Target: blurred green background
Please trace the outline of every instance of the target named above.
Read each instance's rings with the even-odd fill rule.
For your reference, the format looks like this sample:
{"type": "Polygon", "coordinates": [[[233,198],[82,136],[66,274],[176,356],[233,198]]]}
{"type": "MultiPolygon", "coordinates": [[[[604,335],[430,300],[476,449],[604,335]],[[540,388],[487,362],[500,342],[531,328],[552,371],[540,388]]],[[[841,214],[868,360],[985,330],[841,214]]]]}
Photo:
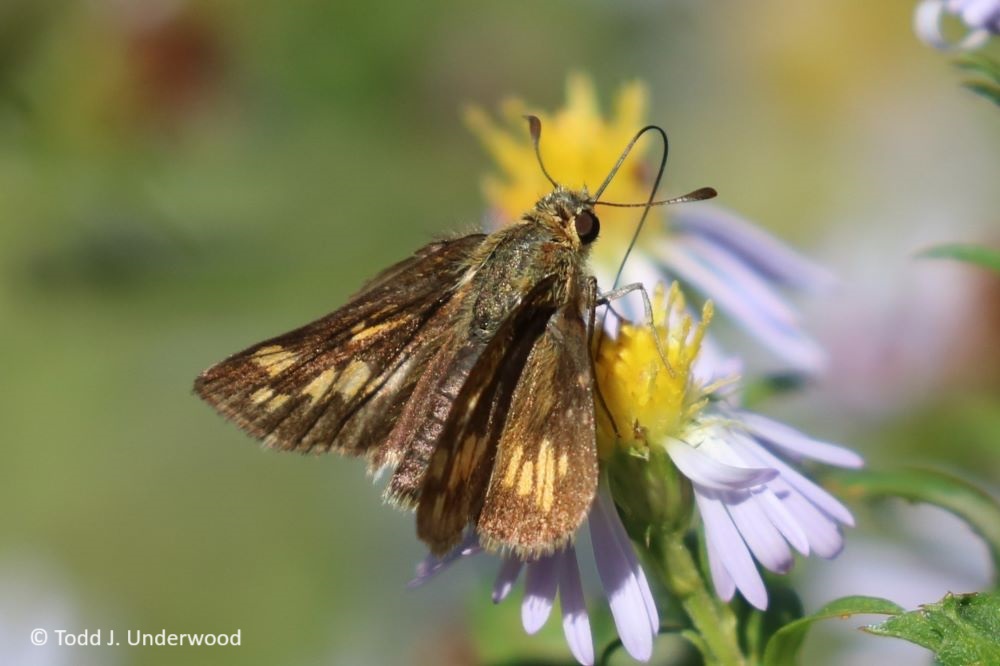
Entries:
{"type": "MultiPolygon", "coordinates": [[[[641,77],[651,88],[653,120],[669,130],[673,146],[665,190],[676,193],[711,183],[723,202],[828,264],[843,277],[840,290],[807,304],[808,326],[832,351],[831,375],[802,395],[767,407],[800,428],[858,447],[874,464],[937,463],[995,490],[1000,432],[1000,284],[969,266],[913,261],[913,251],[939,240],[998,241],[998,110],[959,88],[961,74],[911,33],[913,2],[601,3],[369,3],[146,0],[5,0],[0,6],[0,310],[3,368],[0,553],[0,662],[62,664],[355,664],[475,662],[474,635],[492,626],[523,653],[570,657],[557,635],[526,639],[516,627],[517,600],[483,612],[493,566],[487,561],[463,565],[421,590],[403,589],[422,552],[409,517],[383,506],[358,461],[266,453],[191,395],[196,373],[233,351],[330,311],[377,271],[442,232],[474,229],[483,215],[480,178],[491,166],[459,117],[468,102],[490,109],[511,94],[548,109],[562,104],[567,73],[589,71],[607,103],[622,82],[641,77]],[[27,636],[34,627],[189,632],[243,632],[240,648],[32,649],[27,636]]],[[[909,605],[985,585],[989,575],[981,547],[960,525],[892,503],[860,514],[845,555],[835,563],[801,562],[796,573],[808,609],[842,593],[883,594],[909,605]]],[[[845,663],[890,647],[844,627],[826,629],[809,642],[816,663],[845,663]]]]}

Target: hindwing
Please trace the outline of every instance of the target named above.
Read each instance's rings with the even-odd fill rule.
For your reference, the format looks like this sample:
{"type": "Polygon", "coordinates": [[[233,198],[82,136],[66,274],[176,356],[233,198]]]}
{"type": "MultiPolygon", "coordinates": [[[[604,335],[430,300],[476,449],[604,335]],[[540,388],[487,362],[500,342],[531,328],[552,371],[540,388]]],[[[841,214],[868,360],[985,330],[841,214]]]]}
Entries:
{"type": "Polygon", "coordinates": [[[458,393],[453,410],[441,426],[420,484],[417,511],[417,534],[439,555],[458,543],[467,524],[474,524],[484,545],[491,550],[508,549],[524,554],[546,553],[569,540],[582,521],[596,492],[597,476],[592,367],[589,354],[587,328],[582,315],[592,307],[592,297],[573,288],[568,295],[555,287],[560,276],[539,283],[533,292],[509,318],[507,330],[496,336],[458,393]]]}
{"type": "Polygon", "coordinates": [[[596,492],[598,480],[592,365],[589,353],[587,328],[575,303],[568,303],[554,314],[527,359],[510,402],[507,421],[501,435],[482,507],[475,521],[481,543],[489,549],[511,549],[524,557],[551,552],[566,543],[585,519],[596,492]]]}

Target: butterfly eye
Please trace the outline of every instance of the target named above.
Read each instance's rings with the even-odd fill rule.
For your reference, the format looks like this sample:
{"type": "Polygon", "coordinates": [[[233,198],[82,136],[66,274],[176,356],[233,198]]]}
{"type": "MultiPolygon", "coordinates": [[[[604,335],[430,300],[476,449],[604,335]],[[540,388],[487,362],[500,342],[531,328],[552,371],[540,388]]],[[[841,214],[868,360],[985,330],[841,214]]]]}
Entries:
{"type": "Polygon", "coordinates": [[[598,218],[591,212],[584,210],[577,214],[574,219],[575,229],[580,240],[584,244],[588,244],[592,242],[597,238],[600,228],[600,224],[598,218]]]}

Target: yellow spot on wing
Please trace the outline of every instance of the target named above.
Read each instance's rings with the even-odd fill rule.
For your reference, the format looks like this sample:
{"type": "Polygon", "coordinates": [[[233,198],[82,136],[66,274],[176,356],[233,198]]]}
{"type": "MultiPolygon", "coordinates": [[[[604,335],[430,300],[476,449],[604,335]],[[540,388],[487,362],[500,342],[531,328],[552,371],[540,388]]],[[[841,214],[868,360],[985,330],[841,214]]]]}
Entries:
{"type": "Polygon", "coordinates": [[[541,506],[547,470],[547,461],[550,455],[551,443],[547,438],[542,440],[539,449],[537,459],[537,483],[534,489],[536,503],[541,506]]]}
{"type": "Polygon", "coordinates": [[[296,363],[297,356],[295,353],[287,351],[279,345],[272,345],[258,349],[253,355],[253,360],[273,378],[296,363]]]}
{"type": "Polygon", "coordinates": [[[551,509],[554,502],[555,460],[555,456],[552,450],[550,441],[546,439],[542,443],[542,448],[539,454],[538,464],[539,468],[538,472],[539,478],[538,487],[536,490],[536,499],[538,504],[543,510],[547,512],[551,509]]]}
{"type": "Polygon", "coordinates": [[[529,494],[533,487],[533,464],[530,460],[525,462],[521,469],[521,472],[516,491],[518,495],[524,496],[529,494]]]}
{"type": "Polygon", "coordinates": [[[289,400],[289,396],[284,394],[280,394],[275,396],[267,403],[266,407],[269,411],[273,411],[279,408],[289,400]]]}
{"type": "Polygon", "coordinates": [[[535,487],[535,503],[545,511],[551,510],[555,495],[553,488],[556,474],[556,460],[555,455],[552,451],[552,441],[544,438],[541,445],[538,449],[538,482],[535,487]]]}
{"type": "Polygon", "coordinates": [[[506,467],[502,481],[503,487],[513,487],[519,467],[520,461],[523,455],[523,450],[520,444],[512,451],[510,459],[506,467]]]}
{"type": "Polygon", "coordinates": [[[394,329],[405,323],[407,319],[403,317],[398,317],[386,321],[382,323],[369,326],[365,322],[361,322],[353,327],[350,332],[355,335],[352,338],[351,342],[360,342],[385,331],[394,329]]]}
{"type": "Polygon", "coordinates": [[[267,387],[263,387],[254,392],[250,397],[250,398],[253,403],[258,405],[270,399],[274,393],[273,389],[267,387]]]}
{"type": "Polygon", "coordinates": [[[334,389],[345,398],[345,400],[352,398],[365,384],[371,375],[371,371],[368,365],[361,360],[355,359],[350,362],[337,379],[334,389]]]}
{"type": "Polygon", "coordinates": [[[568,455],[565,451],[559,456],[558,467],[558,473],[560,477],[565,475],[568,470],[568,455]]]}
{"type": "Polygon", "coordinates": [[[304,395],[308,395],[310,400],[310,404],[315,403],[326,394],[333,382],[336,374],[334,368],[328,368],[313,379],[301,392],[304,395]]]}

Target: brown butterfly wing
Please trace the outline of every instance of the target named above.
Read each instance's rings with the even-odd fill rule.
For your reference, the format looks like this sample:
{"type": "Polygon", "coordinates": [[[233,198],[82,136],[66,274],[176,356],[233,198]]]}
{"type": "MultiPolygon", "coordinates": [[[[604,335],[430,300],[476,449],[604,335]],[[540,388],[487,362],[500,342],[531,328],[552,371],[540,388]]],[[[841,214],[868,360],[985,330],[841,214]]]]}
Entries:
{"type": "Polygon", "coordinates": [[[478,512],[484,498],[497,442],[506,423],[511,396],[525,362],[554,310],[554,278],[546,278],[534,287],[482,349],[475,352],[467,344],[459,348],[453,359],[452,370],[441,375],[445,396],[454,367],[472,364],[467,376],[448,400],[450,407],[446,419],[427,419],[429,447],[422,446],[423,434],[419,429],[403,463],[397,469],[390,486],[391,491],[417,502],[417,534],[436,554],[444,553],[458,543],[465,528],[478,512]]]}
{"type": "Polygon", "coordinates": [[[589,354],[588,333],[577,302],[570,302],[553,315],[544,333],[532,349],[514,391],[506,424],[499,442],[484,502],[475,523],[481,541],[489,550],[510,549],[522,556],[533,556],[551,552],[569,541],[588,513],[597,489],[598,467],[595,433],[592,362],[589,354]]]}
{"type": "Polygon", "coordinates": [[[218,411],[267,445],[284,450],[319,451],[337,450],[344,453],[371,455],[373,466],[379,466],[395,455],[381,448],[421,374],[421,370],[437,347],[436,342],[448,331],[459,307],[462,280],[477,263],[476,254],[486,236],[478,234],[429,244],[412,257],[384,271],[337,311],[308,325],[250,347],[209,368],[195,382],[195,391],[218,411]]]}
{"type": "Polygon", "coordinates": [[[596,491],[597,468],[592,387],[593,383],[587,331],[581,312],[592,308],[592,298],[571,288],[570,301],[559,304],[566,297],[555,283],[539,283],[537,293],[511,317],[508,332],[497,336],[497,347],[486,354],[454,402],[465,411],[446,421],[432,454],[420,489],[417,516],[418,535],[439,555],[455,545],[470,522],[475,523],[484,545],[493,550],[508,548],[527,555],[550,551],[568,540],[584,518],[596,491]]]}

